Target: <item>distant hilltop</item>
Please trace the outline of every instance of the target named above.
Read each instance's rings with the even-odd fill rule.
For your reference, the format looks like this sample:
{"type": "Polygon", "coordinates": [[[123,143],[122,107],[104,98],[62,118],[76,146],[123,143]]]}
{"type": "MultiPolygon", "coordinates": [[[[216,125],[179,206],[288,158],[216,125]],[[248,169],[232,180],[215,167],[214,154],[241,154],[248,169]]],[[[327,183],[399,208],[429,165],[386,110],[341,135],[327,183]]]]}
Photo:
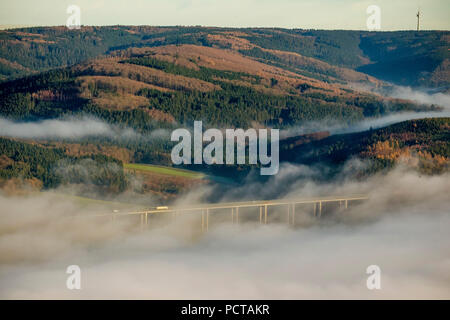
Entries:
{"type": "Polygon", "coordinates": [[[360,81],[362,76],[367,78],[362,80],[372,82],[369,76],[401,85],[435,88],[446,87],[449,83],[449,31],[413,31],[379,32],[335,30],[313,30],[270,28],[233,28],[187,27],[123,26],[83,26],[80,30],[72,31],[63,26],[47,27],[24,27],[12,30],[13,25],[3,25],[8,30],[0,30],[0,80],[9,80],[57,67],[70,66],[92,59],[115,55],[126,56],[130,51],[139,48],[149,48],[186,45],[192,45],[221,50],[225,53],[230,51],[234,53],[256,61],[331,83],[344,80],[360,81]]]}
{"type": "Polygon", "coordinates": [[[0,30],[5,30],[19,28],[24,28],[33,27],[35,26],[29,25],[16,25],[10,24],[12,25],[6,24],[8,25],[0,25],[0,30]]]}

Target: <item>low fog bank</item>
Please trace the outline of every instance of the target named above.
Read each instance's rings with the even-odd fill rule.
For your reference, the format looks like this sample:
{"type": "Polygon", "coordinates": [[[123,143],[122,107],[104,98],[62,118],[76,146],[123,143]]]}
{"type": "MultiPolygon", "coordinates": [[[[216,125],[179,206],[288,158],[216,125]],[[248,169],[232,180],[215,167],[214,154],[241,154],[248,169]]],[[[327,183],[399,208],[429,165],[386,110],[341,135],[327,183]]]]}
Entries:
{"type": "Polygon", "coordinates": [[[440,112],[408,112],[392,114],[384,116],[379,118],[369,119],[355,124],[346,128],[340,127],[334,128],[329,132],[332,134],[338,134],[359,132],[366,131],[370,129],[375,129],[385,127],[397,123],[409,120],[429,118],[433,118],[450,117],[450,111],[444,111],[440,112]]]}
{"type": "Polygon", "coordinates": [[[375,93],[383,96],[392,98],[409,100],[421,104],[432,105],[436,105],[444,108],[448,110],[450,109],[450,95],[446,93],[442,92],[438,92],[434,89],[424,88],[414,88],[407,86],[403,86],[391,84],[387,85],[389,86],[379,87],[365,85],[358,83],[354,83],[350,85],[353,89],[360,91],[365,91],[375,93]]]}
{"type": "Polygon", "coordinates": [[[306,123],[300,126],[296,126],[286,129],[280,130],[280,138],[283,139],[300,135],[326,131],[332,135],[339,134],[352,133],[366,131],[372,129],[376,129],[381,128],[405,121],[417,119],[450,117],[450,111],[446,110],[441,111],[429,112],[403,112],[390,114],[376,118],[368,118],[350,125],[343,124],[335,120],[314,121],[312,122],[306,123]]]}
{"type": "Polygon", "coordinates": [[[400,86],[394,85],[390,90],[381,92],[382,94],[395,98],[411,100],[422,104],[437,105],[446,108],[448,111],[450,108],[450,95],[445,93],[437,92],[433,92],[432,90],[422,89],[414,89],[410,87],[404,86],[400,86]]]}
{"type": "MultiPolygon", "coordinates": [[[[148,142],[160,140],[165,142],[170,141],[170,135],[171,131],[167,129],[156,129],[144,134],[139,133],[130,128],[124,128],[107,123],[102,120],[88,116],[84,116],[80,118],[71,117],[63,119],[53,119],[23,122],[24,121],[15,121],[0,117],[0,136],[25,139],[75,140],[93,137],[104,137],[118,140],[148,142]]],[[[338,134],[351,133],[380,128],[404,121],[416,119],[429,118],[450,117],[450,108],[442,111],[424,112],[405,112],[393,113],[377,118],[368,118],[350,125],[335,119],[324,119],[320,121],[312,121],[296,126],[285,128],[280,131],[280,138],[283,139],[300,135],[324,131],[328,131],[331,135],[338,134]]]]}
{"type": "Polygon", "coordinates": [[[151,132],[144,137],[132,129],[128,128],[122,128],[118,126],[109,124],[99,119],[88,116],[84,116],[79,118],[74,117],[70,117],[62,119],[52,119],[26,122],[20,121],[14,121],[0,117],[0,136],[28,139],[78,139],[97,136],[113,138],[117,139],[121,138],[126,139],[138,139],[169,138],[169,131],[162,129],[157,129],[151,132]]]}
{"type": "Polygon", "coordinates": [[[0,135],[5,136],[19,138],[34,138],[38,139],[47,138],[79,138],[96,135],[103,136],[113,136],[115,133],[111,126],[99,120],[91,118],[71,119],[67,119],[63,120],[59,119],[45,120],[33,122],[18,122],[9,120],[4,118],[0,118],[0,135]]]}
{"type": "MultiPolygon", "coordinates": [[[[359,172],[363,171],[370,165],[370,161],[363,161],[357,158],[352,158],[346,162],[332,180],[326,178],[332,168],[324,165],[305,166],[301,164],[281,163],[278,174],[264,180],[258,179],[257,175],[249,174],[243,184],[226,188],[210,189],[206,188],[192,193],[192,199],[207,199],[217,194],[221,195],[217,201],[224,202],[288,198],[300,199],[321,196],[360,194],[366,194],[377,195],[386,192],[382,197],[389,197],[398,193],[402,194],[408,189],[407,195],[415,194],[409,198],[400,197],[401,202],[407,200],[408,203],[417,205],[424,200],[440,197],[438,202],[447,198],[450,187],[449,174],[432,176],[420,175],[410,167],[400,164],[388,174],[381,173],[374,176],[364,178],[364,180],[355,180],[359,172]]],[[[372,215],[375,211],[379,207],[381,203],[369,211],[372,215]]],[[[390,201],[388,205],[392,206],[396,202],[390,201]]]]}
{"type": "MultiPolygon", "coordinates": [[[[305,167],[291,165],[282,169],[272,188],[288,181],[290,176],[301,173],[306,177],[293,184],[285,197],[361,193],[367,193],[371,198],[362,204],[352,206],[330,218],[317,221],[306,212],[298,211],[298,221],[303,227],[292,229],[283,224],[270,224],[266,226],[220,224],[204,235],[197,232],[192,221],[198,226],[198,217],[182,218],[153,229],[139,232],[127,222],[113,224],[105,221],[88,218],[71,219],[67,216],[99,212],[101,207],[94,211],[67,201],[57,201],[48,195],[19,198],[0,197],[0,298],[108,298],[240,299],[279,298],[382,298],[450,298],[450,220],[448,191],[450,187],[450,175],[434,176],[420,176],[413,172],[400,168],[385,175],[379,175],[362,182],[342,181],[325,185],[315,184],[305,173],[305,167]],[[82,290],[66,290],[66,267],[73,264],[80,265],[82,273],[82,290]],[[373,264],[381,266],[381,289],[372,291],[366,288],[366,267],[373,264]]],[[[262,185],[249,184],[235,191],[258,197],[262,185]]],[[[213,191],[206,188],[187,196],[189,204],[213,191]]],[[[233,194],[225,194],[224,199],[233,198],[233,194]]],[[[272,210],[269,215],[278,214],[272,210]]]]}
{"type": "Polygon", "coordinates": [[[374,129],[380,128],[404,121],[418,119],[427,118],[450,117],[450,95],[445,93],[437,92],[427,89],[414,89],[409,87],[394,85],[389,85],[389,87],[378,88],[373,86],[363,85],[358,83],[354,83],[350,85],[354,90],[375,93],[384,97],[391,98],[406,99],[420,104],[440,106],[444,109],[441,111],[401,112],[388,114],[377,118],[369,118],[350,125],[344,124],[334,119],[325,119],[321,121],[313,121],[289,128],[280,131],[280,137],[282,139],[299,135],[314,133],[314,132],[327,131],[331,134],[338,134],[359,132],[374,129]]]}

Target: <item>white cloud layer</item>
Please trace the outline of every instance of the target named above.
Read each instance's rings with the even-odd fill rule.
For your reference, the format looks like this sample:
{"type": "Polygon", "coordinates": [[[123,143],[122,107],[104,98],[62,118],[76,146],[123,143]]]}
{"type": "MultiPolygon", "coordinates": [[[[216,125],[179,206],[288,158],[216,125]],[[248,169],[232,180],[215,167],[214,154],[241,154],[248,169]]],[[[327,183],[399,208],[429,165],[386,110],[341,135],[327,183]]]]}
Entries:
{"type": "Polygon", "coordinates": [[[169,131],[164,129],[155,129],[144,136],[136,132],[130,128],[121,128],[118,126],[109,124],[99,119],[86,116],[79,118],[53,119],[34,121],[15,121],[0,117],[0,136],[29,139],[77,139],[96,136],[131,139],[143,138],[150,139],[169,139],[169,131]]]}
{"type": "Polygon", "coordinates": [[[401,170],[397,170],[387,175],[375,177],[363,182],[336,183],[325,187],[310,182],[302,186],[292,185],[292,194],[298,197],[320,192],[334,193],[369,192],[370,200],[363,204],[319,222],[307,217],[307,207],[297,211],[301,229],[290,229],[282,224],[263,227],[244,225],[237,228],[225,224],[200,237],[192,223],[198,227],[199,220],[183,219],[141,233],[137,231],[130,232],[128,226],[85,219],[63,219],[62,216],[87,211],[71,203],[43,196],[23,198],[0,198],[0,298],[55,298],[59,299],[96,298],[239,299],[275,299],[328,298],[335,299],[450,298],[450,250],[449,175],[428,177],[401,170]],[[71,291],[65,288],[67,265],[78,264],[82,271],[82,289],[71,291]],[[381,267],[381,290],[370,291],[366,287],[366,267],[373,264],[381,267]]]}
{"type": "Polygon", "coordinates": [[[89,136],[111,136],[115,134],[111,126],[99,120],[90,118],[74,119],[60,120],[56,119],[52,120],[46,120],[34,122],[16,122],[4,118],[0,118],[0,135],[2,136],[22,138],[34,138],[38,139],[45,138],[81,138],[89,136]]]}

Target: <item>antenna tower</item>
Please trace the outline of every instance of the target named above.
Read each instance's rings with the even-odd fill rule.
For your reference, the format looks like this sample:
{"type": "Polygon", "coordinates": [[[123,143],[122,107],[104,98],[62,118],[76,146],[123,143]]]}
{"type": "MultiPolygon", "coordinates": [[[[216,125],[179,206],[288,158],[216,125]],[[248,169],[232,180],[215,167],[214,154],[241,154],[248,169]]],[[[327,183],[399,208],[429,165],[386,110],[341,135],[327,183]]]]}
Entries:
{"type": "Polygon", "coordinates": [[[420,29],[420,9],[419,7],[417,14],[416,13],[417,19],[417,31],[421,30],[420,29]]]}

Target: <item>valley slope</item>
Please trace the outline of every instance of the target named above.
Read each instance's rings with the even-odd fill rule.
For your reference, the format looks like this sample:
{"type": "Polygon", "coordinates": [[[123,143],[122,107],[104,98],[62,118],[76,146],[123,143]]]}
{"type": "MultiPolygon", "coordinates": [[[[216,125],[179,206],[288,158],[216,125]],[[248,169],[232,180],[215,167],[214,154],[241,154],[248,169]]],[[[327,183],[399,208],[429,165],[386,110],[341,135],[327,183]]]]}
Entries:
{"type": "MultiPolygon", "coordinates": [[[[40,137],[18,131],[2,131],[0,142],[0,186],[9,192],[25,189],[46,190],[57,188],[75,189],[77,194],[99,197],[109,197],[129,192],[168,201],[196,186],[214,181],[241,182],[255,168],[250,166],[192,166],[185,169],[206,172],[208,179],[190,172],[195,177],[172,174],[170,168],[149,170],[143,164],[171,167],[170,152],[173,145],[168,136],[172,129],[191,126],[194,120],[202,120],[205,128],[276,128],[288,130],[316,123],[349,126],[358,122],[401,112],[441,111],[445,107],[386,97],[354,88],[380,88],[392,86],[384,80],[406,85],[434,87],[445,93],[448,89],[448,51],[449,33],[445,31],[376,33],[353,31],[290,30],[284,29],[240,29],[189,27],[84,27],[78,31],[69,31],[59,27],[0,30],[0,115],[8,127],[34,125],[48,133],[40,137]],[[44,125],[51,119],[65,122],[91,120],[100,121],[108,133],[99,135],[61,136],[44,125]]],[[[326,166],[332,168],[326,178],[334,177],[352,158],[365,162],[364,170],[356,170],[355,178],[390,169],[401,162],[425,174],[438,174],[448,171],[449,153],[448,118],[409,121],[385,128],[352,134],[331,136],[325,131],[281,140],[280,161],[297,164],[326,166]]]]}

